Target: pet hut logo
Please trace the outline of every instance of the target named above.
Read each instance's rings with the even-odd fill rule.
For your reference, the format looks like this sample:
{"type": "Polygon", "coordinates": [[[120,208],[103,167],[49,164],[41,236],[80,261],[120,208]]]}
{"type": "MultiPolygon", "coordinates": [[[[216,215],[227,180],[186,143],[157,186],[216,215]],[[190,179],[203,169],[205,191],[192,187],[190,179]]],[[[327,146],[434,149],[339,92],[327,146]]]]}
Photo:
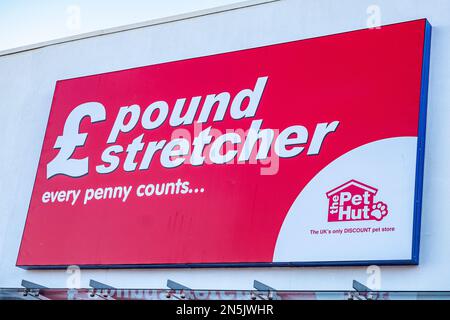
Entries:
{"type": "Polygon", "coordinates": [[[376,202],[374,198],[378,191],[377,189],[362,183],[355,180],[352,180],[330,191],[326,195],[329,201],[328,218],[328,222],[351,221],[363,221],[372,220],[381,221],[388,213],[388,205],[380,201],[376,202]]]}

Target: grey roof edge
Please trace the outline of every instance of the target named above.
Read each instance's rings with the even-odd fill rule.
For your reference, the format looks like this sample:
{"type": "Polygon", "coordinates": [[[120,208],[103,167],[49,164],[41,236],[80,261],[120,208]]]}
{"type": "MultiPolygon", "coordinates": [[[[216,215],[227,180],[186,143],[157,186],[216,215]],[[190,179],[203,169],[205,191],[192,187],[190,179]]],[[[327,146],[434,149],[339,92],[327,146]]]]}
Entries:
{"type": "Polygon", "coordinates": [[[176,15],[164,17],[117,27],[108,28],[61,38],[51,40],[28,45],[18,47],[0,51],[0,57],[50,46],[89,38],[112,34],[157,25],[195,18],[198,17],[249,7],[279,1],[281,0],[246,0],[231,4],[204,9],[176,15]]]}

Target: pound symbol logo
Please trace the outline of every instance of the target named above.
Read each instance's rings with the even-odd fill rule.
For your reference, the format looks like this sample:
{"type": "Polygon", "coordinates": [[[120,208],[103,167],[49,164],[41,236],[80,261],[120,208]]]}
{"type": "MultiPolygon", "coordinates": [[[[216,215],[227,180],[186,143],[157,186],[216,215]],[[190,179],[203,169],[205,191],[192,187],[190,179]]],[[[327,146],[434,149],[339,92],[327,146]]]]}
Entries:
{"type": "Polygon", "coordinates": [[[82,120],[88,116],[92,123],[106,120],[106,112],[104,107],[102,104],[95,102],[90,102],[79,105],[68,116],[64,125],[63,134],[57,138],[53,149],[59,149],[59,152],[53,160],[47,164],[47,179],[60,174],[72,177],[80,177],[88,173],[88,157],[81,159],[73,159],[71,158],[76,148],[84,145],[88,135],[87,133],[79,133],[79,127],[82,120]]]}

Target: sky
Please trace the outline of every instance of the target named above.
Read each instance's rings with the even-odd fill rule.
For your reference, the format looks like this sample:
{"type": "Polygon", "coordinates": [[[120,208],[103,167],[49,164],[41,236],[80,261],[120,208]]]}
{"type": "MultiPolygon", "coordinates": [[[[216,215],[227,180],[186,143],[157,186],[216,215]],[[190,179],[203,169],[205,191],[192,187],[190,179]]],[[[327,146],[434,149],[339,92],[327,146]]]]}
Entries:
{"type": "Polygon", "coordinates": [[[73,35],[160,18],[193,11],[225,5],[243,1],[240,0],[116,0],[0,0],[0,51],[73,35]]]}

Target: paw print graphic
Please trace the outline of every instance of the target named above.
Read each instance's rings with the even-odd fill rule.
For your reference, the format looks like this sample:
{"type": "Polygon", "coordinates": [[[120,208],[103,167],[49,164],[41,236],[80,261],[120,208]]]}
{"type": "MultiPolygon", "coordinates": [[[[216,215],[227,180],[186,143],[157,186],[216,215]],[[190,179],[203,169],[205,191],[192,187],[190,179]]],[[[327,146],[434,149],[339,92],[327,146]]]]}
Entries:
{"type": "Polygon", "coordinates": [[[387,205],[385,203],[381,202],[377,202],[372,206],[372,210],[370,213],[370,215],[379,221],[383,219],[388,213],[387,205]]]}

